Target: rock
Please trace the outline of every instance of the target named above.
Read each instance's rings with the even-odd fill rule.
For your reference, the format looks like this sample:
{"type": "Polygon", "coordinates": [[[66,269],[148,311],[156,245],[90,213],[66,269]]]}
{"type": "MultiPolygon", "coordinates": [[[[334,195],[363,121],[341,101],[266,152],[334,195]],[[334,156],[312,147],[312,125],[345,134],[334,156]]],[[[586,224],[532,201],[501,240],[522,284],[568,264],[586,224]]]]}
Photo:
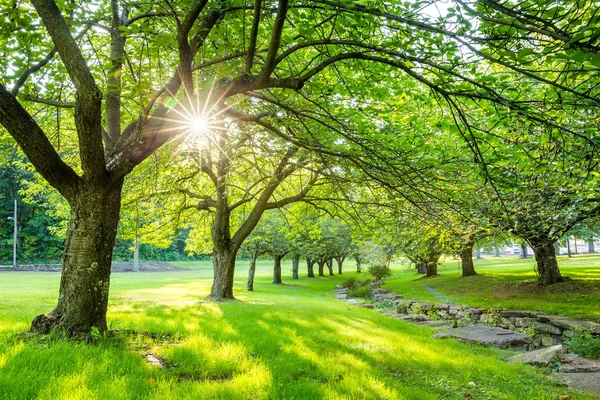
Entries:
{"type": "Polygon", "coordinates": [[[571,387],[578,390],[593,393],[600,395],[600,372],[594,373],[559,373],[553,374],[553,376],[567,383],[571,387]]]}
{"type": "Polygon", "coordinates": [[[430,320],[429,316],[428,316],[424,314],[408,314],[410,315],[405,315],[401,317],[401,319],[410,322],[419,322],[426,321],[430,320]]]}
{"type": "Polygon", "coordinates": [[[334,290],[334,293],[337,294],[347,294],[347,289],[343,288],[339,289],[334,290]]]}
{"type": "Polygon", "coordinates": [[[143,355],[149,365],[154,366],[160,368],[165,368],[166,365],[162,359],[152,354],[148,353],[143,355]]]}
{"type": "Polygon", "coordinates": [[[544,347],[548,347],[560,344],[562,344],[562,340],[560,336],[559,335],[557,336],[549,335],[545,334],[547,335],[542,335],[541,345],[544,347]]]}
{"type": "Polygon", "coordinates": [[[346,294],[337,294],[336,297],[337,300],[343,300],[347,299],[348,295],[346,294]]]}
{"type": "Polygon", "coordinates": [[[526,313],[524,311],[518,310],[504,310],[500,312],[500,316],[504,318],[512,318],[514,317],[519,318],[523,318],[527,317],[526,313]]]}
{"type": "Polygon", "coordinates": [[[434,309],[439,310],[448,311],[449,307],[449,304],[435,304],[433,305],[434,309]]]}
{"type": "Polygon", "coordinates": [[[557,345],[550,347],[541,349],[513,356],[508,358],[508,362],[521,362],[532,365],[541,367],[545,367],[552,363],[553,360],[559,358],[564,354],[564,350],[562,345],[557,345]]]}
{"type": "Polygon", "coordinates": [[[569,362],[563,362],[559,367],[559,373],[593,373],[600,372],[600,360],[593,360],[580,357],[574,357],[570,356],[569,362]]]}
{"type": "Polygon", "coordinates": [[[450,306],[448,310],[448,313],[451,315],[456,315],[460,311],[460,307],[452,306],[450,306]]]}
{"type": "Polygon", "coordinates": [[[368,309],[374,309],[374,305],[370,303],[363,303],[359,305],[361,306],[360,307],[368,309]]]}
{"type": "Polygon", "coordinates": [[[453,327],[452,322],[448,321],[440,320],[430,320],[428,321],[416,322],[417,324],[434,328],[443,329],[448,329],[453,327]]]}
{"type": "Polygon", "coordinates": [[[404,295],[400,294],[394,294],[394,300],[404,299],[404,295]]]}
{"type": "Polygon", "coordinates": [[[346,302],[348,305],[357,306],[358,306],[361,304],[357,301],[359,300],[353,299],[347,299],[346,302]]]}
{"type": "Polygon", "coordinates": [[[525,317],[521,318],[517,317],[514,322],[515,327],[519,327],[519,328],[532,326],[531,325],[532,323],[532,319],[527,317],[525,317]]]}
{"type": "Polygon", "coordinates": [[[464,342],[481,344],[487,346],[494,346],[503,348],[512,347],[522,347],[531,343],[532,338],[526,335],[501,328],[479,325],[449,329],[448,331],[434,335],[435,338],[455,338],[464,342]]]}
{"type": "Polygon", "coordinates": [[[381,288],[380,288],[373,289],[372,294],[373,295],[381,295],[386,294],[389,292],[386,290],[381,288]]]}
{"type": "Polygon", "coordinates": [[[545,323],[534,321],[533,324],[533,329],[537,332],[547,333],[555,335],[559,335],[563,332],[562,331],[561,329],[555,326],[545,323]]]}
{"type": "Polygon", "coordinates": [[[581,321],[563,317],[554,317],[547,322],[552,325],[560,328],[566,330],[589,330],[595,334],[600,335],[600,325],[596,324],[592,322],[585,321],[581,321]]]}

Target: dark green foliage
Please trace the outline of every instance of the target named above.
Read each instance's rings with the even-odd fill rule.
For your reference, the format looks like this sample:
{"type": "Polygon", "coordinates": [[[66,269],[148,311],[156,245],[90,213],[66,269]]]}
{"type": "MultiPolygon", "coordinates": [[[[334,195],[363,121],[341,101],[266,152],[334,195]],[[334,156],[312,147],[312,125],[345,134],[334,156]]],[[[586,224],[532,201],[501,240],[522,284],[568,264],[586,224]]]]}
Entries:
{"type": "Polygon", "coordinates": [[[22,196],[27,184],[35,179],[32,172],[18,166],[19,158],[14,154],[14,160],[0,167],[0,264],[12,264],[13,232],[14,227],[12,219],[7,219],[13,216],[14,208],[14,199],[17,199],[18,215],[18,231],[17,256],[19,264],[36,262],[40,263],[59,262],[62,250],[63,240],[51,234],[49,229],[60,224],[60,220],[51,216],[47,212],[48,199],[39,194],[25,202],[22,196]]]}
{"type": "Polygon", "coordinates": [[[353,277],[352,277],[345,280],[342,286],[343,286],[350,290],[354,289],[357,285],[358,281],[353,277]]]}
{"type": "Polygon", "coordinates": [[[368,268],[368,272],[376,279],[383,279],[388,277],[391,276],[391,271],[389,267],[384,265],[375,266],[377,265],[375,265],[368,268]]]}
{"type": "Polygon", "coordinates": [[[371,295],[371,289],[370,285],[360,285],[353,288],[355,289],[349,290],[349,292],[352,297],[368,299],[371,295]]]}
{"type": "Polygon", "coordinates": [[[582,357],[594,359],[600,359],[600,337],[594,335],[588,330],[575,330],[573,334],[565,340],[564,344],[568,351],[578,354],[582,357]]]}

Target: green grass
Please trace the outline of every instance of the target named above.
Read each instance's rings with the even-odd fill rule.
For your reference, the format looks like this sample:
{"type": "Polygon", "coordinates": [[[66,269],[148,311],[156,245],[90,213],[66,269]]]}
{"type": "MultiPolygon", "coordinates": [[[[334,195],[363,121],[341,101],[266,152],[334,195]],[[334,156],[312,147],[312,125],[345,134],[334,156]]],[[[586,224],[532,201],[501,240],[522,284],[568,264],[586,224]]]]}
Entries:
{"type": "MultiPolygon", "coordinates": [[[[209,263],[188,264],[185,271],[159,273],[113,274],[108,318],[112,329],[143,331],[162,333],[158,338],[122,335],[112,338],[101,338],[92,344],[47,337],[24,338],[18,334],[25,331],[34,315],[50,311],[58,291],[59,275],[51,273],[5,272],[0,275],[0,399],[340,399],[464,399],[467,392],[477,399],[558,399],[561,394],[572,394],[566,388],[557,386],[535,369],[503,362],[510,352],[466,345],[450,340],[431,339],[434,330],[395,320],[366,309],[351,307],[334,299],[333,288],[353,273],[341,276],[293,281],[289,278],[289,265],[285,265],[287,285],[271,285],[269,263],[260,262],[254,292],[244,292],[246,262],[238,266],[234,293],[238,301],[212,302],[205,299],[210,287],[212,268],[209,263]],[[164,359],[169,366],[165,369],[149,366],[142,356],[149,352],[164,359]]],[[[589,399],[593,396],[576,394],[574,398],[589,399]]]]}
{"type": "Polygon", "coordinates": [[[535,262],[534,258],[523,259],[512,257],[489,257],[475,261],[475,268],[479,275],[462,278],[459,260],[448,260],[438,268],[439,277],[431,278],[423,278],[415,273],[415,269],[404,266],[397,266],[394,270],[394,276],[386,282],[386,287],[398,293],[404,294],[407,299],[425,300],[435,302],[450,302],[456,304],[480,307],[499,307],[517,309],[536,310],[600,322],[600,255],[582,255],[571,258],[564,256],[559,257],[559,264],[562,275],[572,278],[572,280],[545,287],[536,284],[536,276],[533,269],[535,262]],[[432,288],[440,294],[436,297],[426,287],[432,288]]]}

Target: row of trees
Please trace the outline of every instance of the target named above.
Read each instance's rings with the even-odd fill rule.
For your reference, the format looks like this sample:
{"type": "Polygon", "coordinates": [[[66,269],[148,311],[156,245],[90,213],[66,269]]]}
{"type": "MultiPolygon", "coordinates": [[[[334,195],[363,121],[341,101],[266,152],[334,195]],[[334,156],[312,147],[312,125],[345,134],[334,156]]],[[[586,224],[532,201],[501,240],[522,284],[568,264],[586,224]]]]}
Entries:
{"type": "Polygon", "coordinates": [[[546,2],[455,1],[443,14],[431,15],[437,1],[381,3],[332,0],[261,1],[223,0],[156,1],[148,3],[97,0],[80,4],[35,0],[30,3],[18,1],[0,5],[0,122],[43,179],[65,199],[69,222],[66,229],[60,290],[56,309],[33,320],[32,329],[44,332],[59,328],[70,333],[87,332],[94,326],[105,331],[111,261],[122,207],[137,210],[134,224],[157,208],[190,232],[190,243],[211,243],[214,260],[213,298],[231,298],[236,255],[265,212],[303,201],[319,208],[322,200],[362,218],[363,211],[339,204],[380,204],[403,215],[428,215],[426,227],[452,226],[468,240],[471,226],[510,231],[527,240],[535,250],[541,282],[550,284],[562,279],[549,249],[555,240],[578,223],[596,214],[598,128],[596,119],[599,100],[598,20],[594,1],[560,3],[549,9],[546,2]],[[158,197],[146,206],[141,191],[158,197]],[[155,181],[143,172],[153,166],[155,181]]]}

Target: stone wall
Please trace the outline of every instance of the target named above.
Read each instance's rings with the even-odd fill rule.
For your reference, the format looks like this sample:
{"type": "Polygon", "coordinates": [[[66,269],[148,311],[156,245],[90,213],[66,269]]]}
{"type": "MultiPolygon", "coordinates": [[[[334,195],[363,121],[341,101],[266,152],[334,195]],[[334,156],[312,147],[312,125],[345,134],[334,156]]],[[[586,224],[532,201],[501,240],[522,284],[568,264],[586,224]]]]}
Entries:
{"type": "Polygon", "coordinates": [[[0,266],[0,271],[37,271],[58,272],[62,272],[62,264],[27,264],[25,265],[17,265],[16,267],[10,266],[0,266]]]}
{"type": "Polygon", "coordinates": [[[375,288],[372,292],[372,298],[373,302],[391,306],[396,313],[415,316],[414,320],[422,321],[431,320],[450,321],[455,326],[463,326],[477,324],[496,326],[529,334],[533,339],[530,350],[547,347],[560,344],[576,330],[587,330],[600,337],[600,325],[592,322],[576,320],[571,318],[541,312],[520,310],[510,310],[494,308],[481,308],[432,303],[401,299],[399,295],[391,293],[381,288],[375,288]]]}

